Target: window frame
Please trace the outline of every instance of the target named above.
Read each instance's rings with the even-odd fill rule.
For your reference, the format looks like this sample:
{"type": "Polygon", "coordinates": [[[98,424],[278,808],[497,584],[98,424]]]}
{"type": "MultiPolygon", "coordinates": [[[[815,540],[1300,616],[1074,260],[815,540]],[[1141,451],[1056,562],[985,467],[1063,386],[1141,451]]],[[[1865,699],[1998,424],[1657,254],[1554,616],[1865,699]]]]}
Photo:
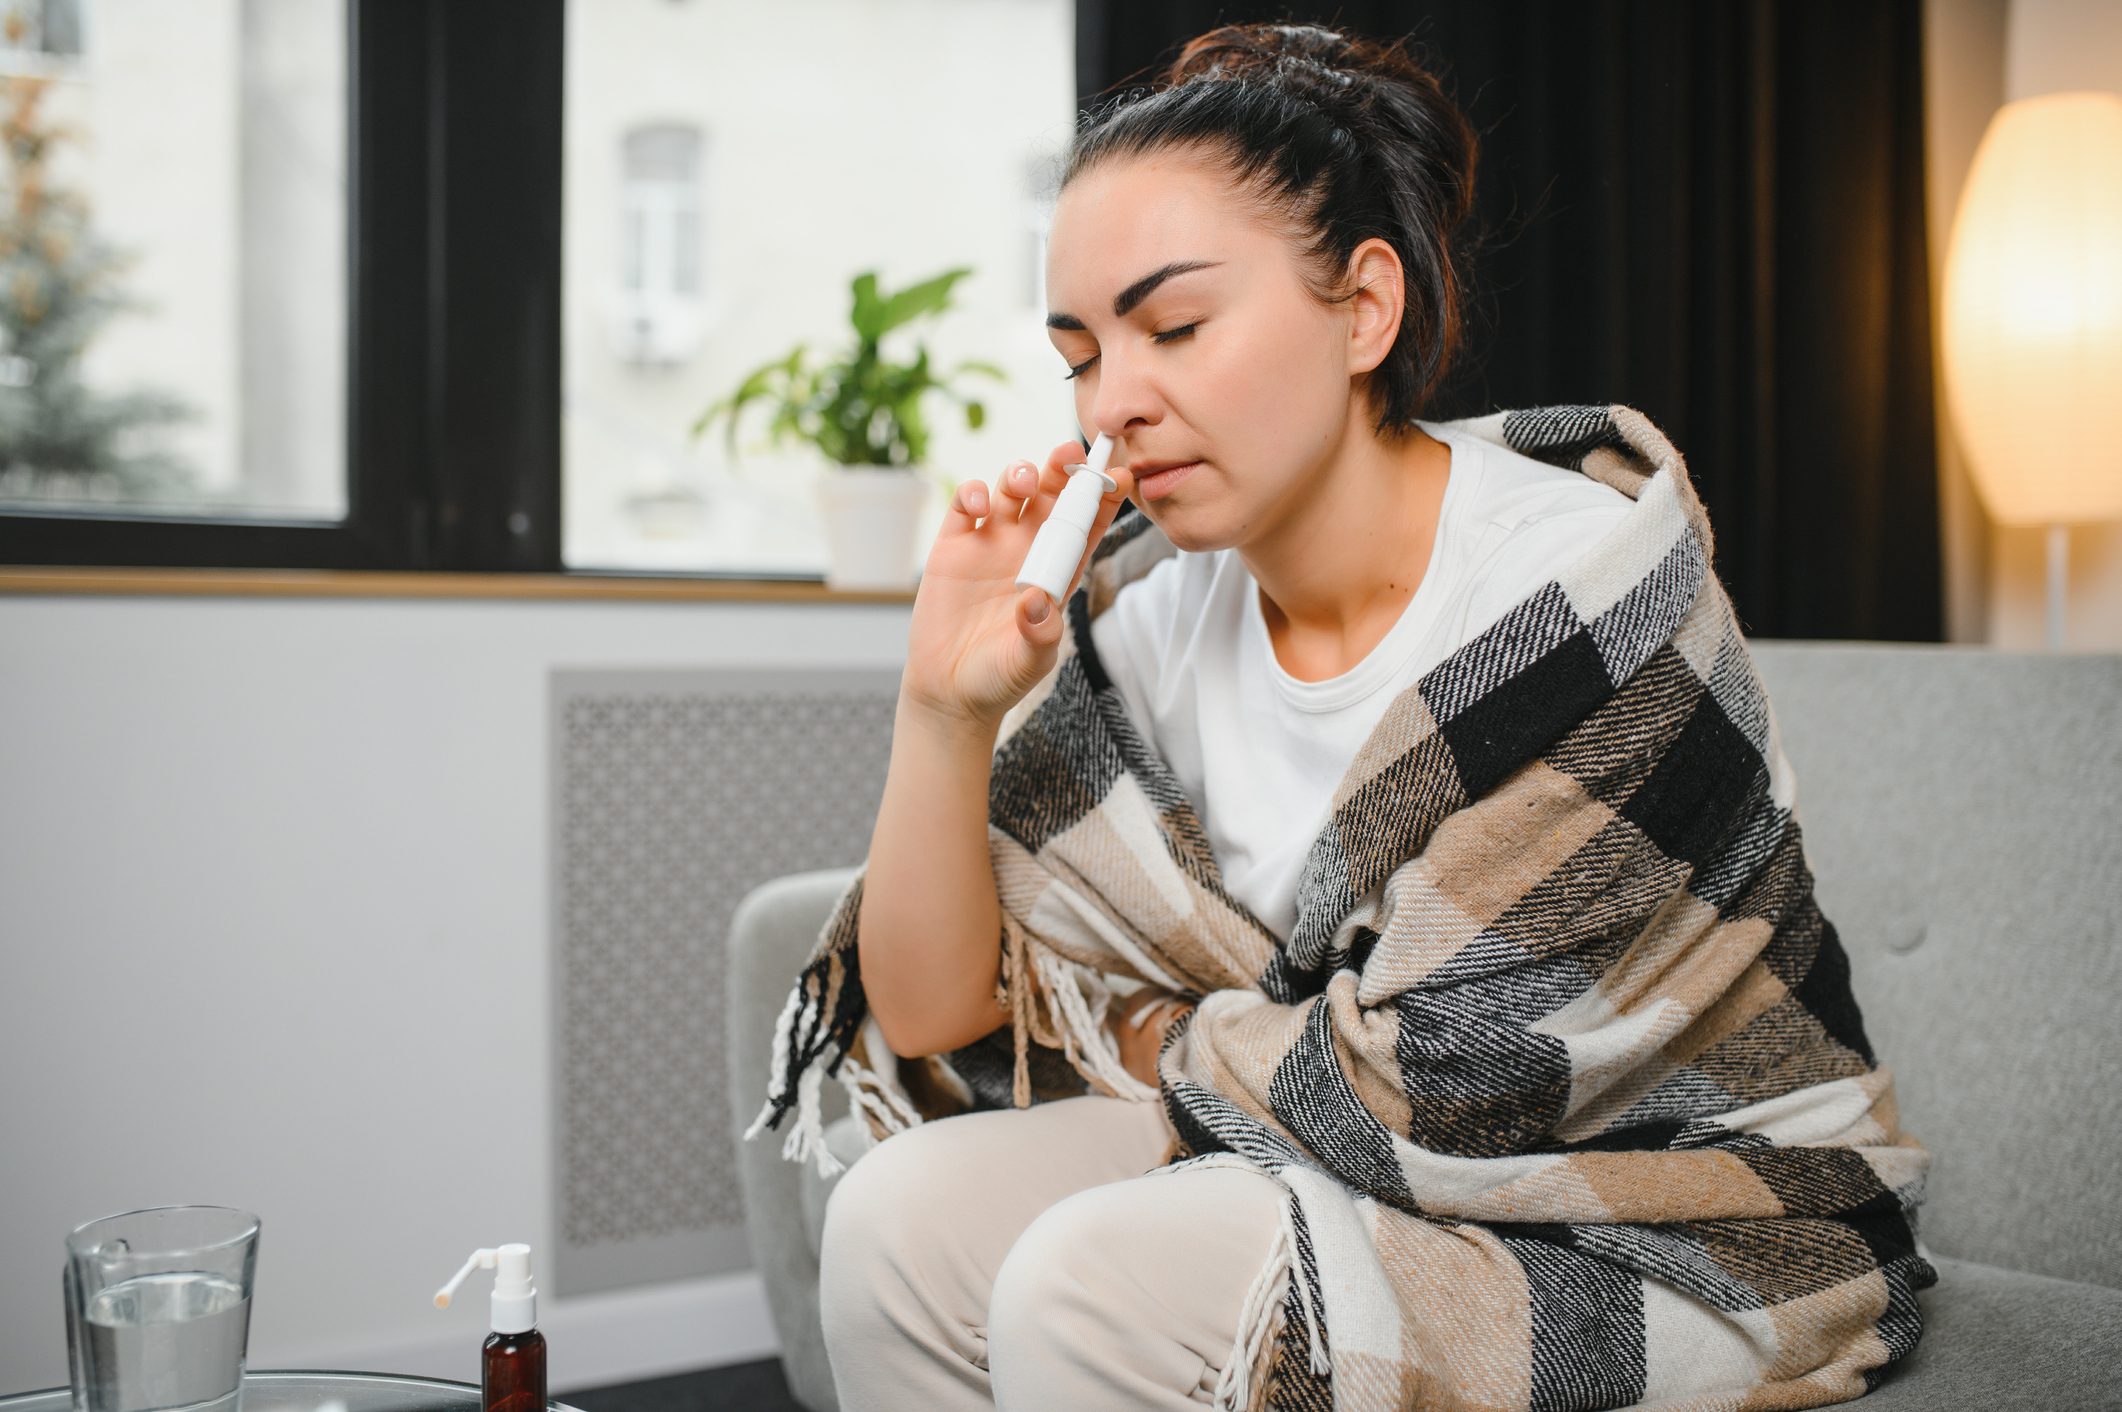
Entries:
{"type": "Polygon", "coordinates": [[[154,514],[111,507],[0,510],[0,563],[24,565],[561,573],[561,223],[565,0],[348,0],[347,514],[334,524],[255,516],[154,514]]]}

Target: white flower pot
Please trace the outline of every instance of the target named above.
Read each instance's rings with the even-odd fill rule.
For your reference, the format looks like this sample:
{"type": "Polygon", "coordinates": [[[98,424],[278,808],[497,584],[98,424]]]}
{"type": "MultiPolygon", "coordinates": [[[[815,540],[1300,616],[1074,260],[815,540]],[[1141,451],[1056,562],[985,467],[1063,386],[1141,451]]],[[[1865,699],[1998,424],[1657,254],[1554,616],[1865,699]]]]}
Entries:
{"type": "Polygon", "coordinates": [[[930,494],[927,481],[917,468],[827,466],[816,483],[816,497],[824,521],[828,544],[827,586],[843,590],[904,590],[916,585],[919,521],[930,494]]]}

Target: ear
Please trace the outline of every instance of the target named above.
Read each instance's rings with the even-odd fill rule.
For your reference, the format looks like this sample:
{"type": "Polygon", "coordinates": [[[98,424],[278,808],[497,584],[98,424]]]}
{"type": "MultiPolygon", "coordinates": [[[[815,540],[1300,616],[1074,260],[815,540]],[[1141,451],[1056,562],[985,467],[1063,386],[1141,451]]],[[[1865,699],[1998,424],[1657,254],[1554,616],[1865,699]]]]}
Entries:
{"type": "Polygon", "coordinates": [[[1398,255],[1384,239],[1373,237],[1357,245],[1350,256],[1350,278],[1356,292],[1349,305],[1352,317],[1349,335],[1348,372],[1353,375],[1370,371],[1382,363],[1396,342],[1404,309],[1404,270],[1398,255]]]}

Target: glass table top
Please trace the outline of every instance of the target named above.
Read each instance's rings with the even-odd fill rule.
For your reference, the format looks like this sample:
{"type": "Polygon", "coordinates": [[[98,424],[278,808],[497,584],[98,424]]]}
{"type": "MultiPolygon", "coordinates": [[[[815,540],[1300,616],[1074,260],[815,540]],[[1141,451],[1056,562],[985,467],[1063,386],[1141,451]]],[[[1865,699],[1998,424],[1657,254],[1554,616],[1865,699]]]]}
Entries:
{"type": "MultiPolygon", "coordinates": [[[[242,1412],[480,1412],[481,1394],[478,1385],[426,1378],[346,1371],[247,1371],[243,1379],[242,1412]]],[[[61,1387],[0,1397],[0,1412],[72,1412],[71,1390],[61,1387]]],[[[563,1402],[549,1401],[550,1412],[577,1412],[563,1402]]]]}

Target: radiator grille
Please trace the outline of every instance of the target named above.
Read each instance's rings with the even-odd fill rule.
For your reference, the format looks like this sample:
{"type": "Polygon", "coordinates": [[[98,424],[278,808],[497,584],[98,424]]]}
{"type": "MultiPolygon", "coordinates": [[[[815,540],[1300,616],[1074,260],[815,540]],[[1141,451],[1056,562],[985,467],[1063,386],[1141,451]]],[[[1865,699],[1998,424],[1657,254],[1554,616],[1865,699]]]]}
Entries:
{"type": "Polygon", "coordinates": [[[733,910],[750,888],[785,873],[856,864],[866,855],[884,782],[899,673],[774,668],[652,671],[565,670],[552,673],[552,869],[556,1074],[555,1290],[569,1294],[748,1267],[730,1123],[724,1033],[726,939],[733,910]]]}

